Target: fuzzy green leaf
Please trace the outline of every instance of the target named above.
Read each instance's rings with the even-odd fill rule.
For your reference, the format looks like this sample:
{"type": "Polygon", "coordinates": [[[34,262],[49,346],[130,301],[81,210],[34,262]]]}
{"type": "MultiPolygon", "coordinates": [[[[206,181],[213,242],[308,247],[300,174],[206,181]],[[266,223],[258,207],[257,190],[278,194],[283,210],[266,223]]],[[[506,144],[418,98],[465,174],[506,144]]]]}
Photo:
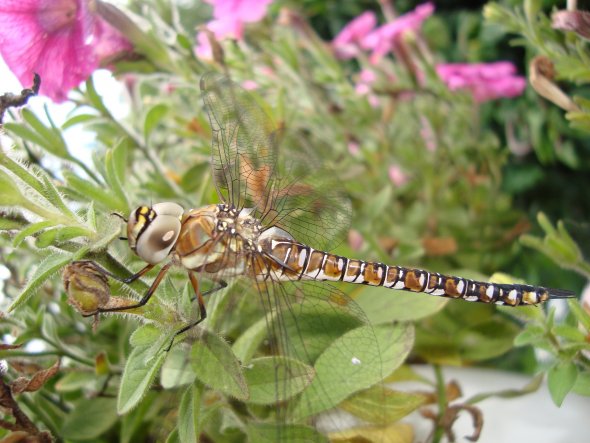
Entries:
{"type": "Polygon", "coordinates": [[[161,352],[154,356],[152,346],[137,346],[132,351],[126,363],[122,378],[117,401],[117,413],[124,414],[132,410],[144,397],[151,386],[166,356],[166,352],[161,352]]]}
{"type": "Polygon", "coordinates": [[[22,112],[23,118],[36,132],[44,142],[39,145],[45,149],[45,150],[58,157],[65,159],[71,159],[71,156],[67,149],[65,142],[59,130],[47,126],[31,111],[25,108],[22,112]]]}
{"type": "Polygon", "coordinates": [[[53,253],[44,259],[39,265],[33,273],[24,289],[8,308],[8,312],[11,312],[17,309],[27,302],[28,300],[46,280],[53,276],[58,270],[73,259],[75,255],[71,254],[53,253]]]}
{"type": "Polygon", "coordinates": [[[0,169],[0,206],[17,206],[26,202],[19,188],[13,180],[7,173],[0,169]]]}
{"type": "Polygon", "coordinates": [[[192,366],[197,378],[207,385],[238,399],[245,400],[249,397],[248,389],[240,363],[233,354],[228,344],[218,336],[203,330],[203,335],[199,341],[195,342],[191,350],[190,357],[192,366]]]}
{"type": "Polygon", "coordinates": [[[202,387],[195,384],[191,384],[187,388],[181,398],[178,413],[178,433],[181,442],[197,442],[201,433],[201,425],[200,427],[201,415],[202,387]]]}
{"type": "Polygon", "coordinates": [[[87,201],[93,201],[96,203],[100,204],[108,210],[126,213],[128,209],[128,206],[126,202],[119,199],[106,189],[98,186],[69,172],[65,171],[64,174],[69,187],[78,195],[82,197],[87,201]]]}
{"type": "Polygon", "coordinates": [[[118,418],[115,407],[115,400],[111,398],[105,398],[97,397],[95,398],[83,399],[75,404],[72,409],[71,413],[66,416],[60,435],[63,439],[79,441],[95,441],[115,424],[118,418]]]}
{"type": "Polygon", "coordinates": [[[43,221],[35,223],[29,225],[23,229],[14,237],[13,242],[13,247],[18,247],[26,237],[31,236],[47,228],[55,225],[55,222],[47,220],[48,221],[43,221]]]}
{"type": "Polygon", "coordinates": [[[42,195],[44,190],[43,184],[36,174],[33,173],[30,167],[25,167],[18,162],[14,160],[4,153],[0,153],[0,165],[4,166],[8,170],[37,192],[42,195]]]}

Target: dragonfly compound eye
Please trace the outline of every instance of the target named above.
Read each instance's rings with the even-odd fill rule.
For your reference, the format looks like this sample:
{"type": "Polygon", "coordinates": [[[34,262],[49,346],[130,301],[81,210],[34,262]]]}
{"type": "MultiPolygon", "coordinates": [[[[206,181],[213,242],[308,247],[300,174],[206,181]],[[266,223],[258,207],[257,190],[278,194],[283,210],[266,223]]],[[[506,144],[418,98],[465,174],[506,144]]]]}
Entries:
{"type": "Polygon", "coordinates": [[[174,203],[159,203],[150,208],[146,206],[141,207],[136,210],[130,215],[128,225],[128,233],[129,245],[138,255],[143,260],[151,264],[155,264],[160,262],[166,258],[178,238],[181,227],[181,218],[184,211],[182,207],[174,203]]]}

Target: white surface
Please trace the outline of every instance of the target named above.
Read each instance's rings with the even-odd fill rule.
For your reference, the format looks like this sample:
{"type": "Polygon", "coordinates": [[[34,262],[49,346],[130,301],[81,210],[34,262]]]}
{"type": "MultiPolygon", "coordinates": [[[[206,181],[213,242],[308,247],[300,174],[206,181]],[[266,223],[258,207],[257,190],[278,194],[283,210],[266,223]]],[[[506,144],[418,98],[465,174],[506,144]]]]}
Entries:
{"type": "MultiPolygon", "coordinates": [[[[507,399],[497,398],[490,398],[474,405],[483,411],[484,424],[478,443],[562,443],[590,443],[590,398],[569,394],[561,408],[556,407],[551,399],[545,382],[537,392],[520,397],[507,399]]],[[[457,380],[464,395],[454,403],[458,403],[477,394],[510,389],[520,389],[530,382],[530,378],[516,374],[476,368],[443,368],[444,381],[457,380]]],[[[465,437],[473,434],[473,427],[471,417],[463,412],[453,428],[457,442],[470,442],[465,437]]],[[[411,423],[416,429],[415,442],[425,442],[432,429],[430,423],[415,412],[406,421],[411,423]]],[[[415,366],[414,370],[431,380],[435,379],[431,368],[415,366]]],[[[393,385],[400,387],[402,383],[393,385]]],[[[419,389],[425,389],[423,384],[419,389]]]]}

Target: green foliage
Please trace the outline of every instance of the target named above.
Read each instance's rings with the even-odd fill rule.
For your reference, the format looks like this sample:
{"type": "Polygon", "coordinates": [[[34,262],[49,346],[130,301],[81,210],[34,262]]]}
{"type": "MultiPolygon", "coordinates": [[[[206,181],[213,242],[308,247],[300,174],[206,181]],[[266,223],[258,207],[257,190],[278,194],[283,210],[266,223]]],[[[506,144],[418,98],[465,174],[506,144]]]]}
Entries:
{"type": "MultiPolygon", "coordinates": [[[[551,181],[555,167],[587,173],[588,102],[576,92],[574,99],[580,109],[563,114],[533,94],[501,104],[476,104],[467,93],[449,91],[435,75],[430,59],[446,54],[470,59],[498,46],[503,30],[524,36],[514,42],[553,59],[559,78],[580,86],[587,82],[587,48],[575,36],[563,37],[532,1],[516,12],[492,3],[485,10],[486,19],[504,30],[484,28],[477,14],[467,12],[450,17],[441,13],[425,26],[425,41],[407,42],[422,75],[418,79],[403,61],[388,57],[375,66],[360,57],[355,63],[338,61],[317,33],[299,15],[279,24],[274,16],[248,30],[246,41],[223,43],[224,66],[197,59],[193,53],[194,29],[209,19],[207,9],[184,10],[183,2],[156,2],[148,14],[139,3],[129,8],[142,17],[130,36],[139,57],[116,64],[117,75],[128,75],[129,115],[116,119],[91,78],[75,95],[76,108],[61,125],[28,109],[3,127],[16,147],[0,153],[0,252],[12,275],[3,285],[11,301],[1,332],[14,335],[20,345],[39,339],[45,350],[38,354],[26,348],[0,350],[0,358],[50,366],[58,356],[67,367],[41,386],[34,401],[18,397],[35,421],[63,439],[103,441],[276,441],[328,441],[311,424],[316,416],[336,406],[370,423],[369,429],[356,429],[358,439],[368,440],[417,408],[435,401],[443,408],[450,405],[441,375],[434,384],[414,375],[404,363],[410,358],[436,366],[489,364],[517,346],[547,351],[551,359],[543,367],[530,360],[534,352],[522,352],[517,363],[548,374],[548,388],[556,405],[571,391],[590,396],[590,367],[587,356],[590,315],[578,302],[568,303],[569,315],[559,323],[541,307],[498,308],[364,286],[338,287],[354,300],[342,310],[316,307],[337,301],[313,299],[301,303],[299,293],[280,310],[266,312],[251,285],[238,283],[206,296],[208,320],[177,338],[175,332],[198,317],[185,272],[171,270],[147,305],[121,315],[99,315],[94,324],[70,306],[56,275],[70,262],[88,258],[123,279],[144,265],[118,237],[124,235],[121,219],[139,204],[173,200],[188,208],[218,202],[210,168],[211,133],[197,86],[203,72],[226,70],[237,83],[254,79],[259,87],[252,95],[281,128],[281,156],[312,154],[314,159],[337,172],[338,183],[353,202],[353,230],[362,237],[361,245],[341,243],[336,253],[481,279],[501,269],[535,284],[574,286],[564,267],[589,278],[590,272],[582,247],[562,221],[553,226],[540,211],[536,222],[545,235],[521,235],[531,223],[529,217],[547,202],[538,187],[551,181]],[[75,127],[93,134],[93,162],[83,160],[66,135],[75,127]],[[533,146],[534,154],[521,161],[508,154],[510,126],[533,146]],[[384,383],[402,375],[423,383],[427,394],[392,389],[384,383]],[[369,95],[359,95],[354,88],[362,68],[376,71],[369,95]],[[403,171],[404,180],[389,179],[389,167],[403,171]],[[273,342],[272,330],[294,339],[273,342]],[[542,280],[553,271],[556,280],[542,280]],[[536,260],[543,254],[554,262],[536,260]]],[[[108,303],[126,303],[143,295],[156,273],[128,285],[110,280],[108,303]]],[[[329,19],[312,18],[322,35],[339,30],[348,15],[363,11],[364,2],[337,10],[329,19]]],[[[472,405],[493,396],[509,398],[536,390],[542,381],[540,376],[519,391],[482,392],[466,401],[472,405]]],[[[550,213],[587,222],[584,206],[559,210],[547,203],[550,213]]],[[[330,11],[330,2],[310,1],[300,7],[306,11],[330,11]]],[[[9,369],[6,378],[20,377],[16,366],[9,369]]],[[[571,190],[554,187],[559,199],[571,190]]]]}

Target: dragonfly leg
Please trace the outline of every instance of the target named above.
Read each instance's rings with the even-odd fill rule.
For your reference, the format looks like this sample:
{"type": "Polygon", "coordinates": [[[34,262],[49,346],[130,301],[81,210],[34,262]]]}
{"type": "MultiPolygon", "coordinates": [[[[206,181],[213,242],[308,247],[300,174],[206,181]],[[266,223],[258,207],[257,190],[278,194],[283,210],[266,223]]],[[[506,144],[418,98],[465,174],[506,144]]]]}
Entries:
{"type": "Polygon", "coordinates": [[[199,318],[183,327],[176,332],[165,352],[170,350],[174,342],[174,339],[181,334],[193,328],[206,319],[207,313],[203,297],[226,287],[228,283],[223,280],[219,281],[219,285],[204,292],[201,292],[199,288],[199,283],[193,272],[189,272],[188,275],[195,294],[194,298],[191,298],[191,302],[197,300],[199,307],[199,318]]]}
{"type": "MultiPolygon", "coordinates": [[[[204,297],[227,287],[227,282],[221,280],[217,282],[218,286],[213,287],[201,293],[201,296],[204,297]]],[[[197,295],[193,296],[190,301],[193,302],[198,299],[197,295]]],[[[195,288],[194,284],[193,283],[193,288],[195,288]]]]}
{"type": "MultiPolygon", "coordinates": [[[[145,305],[149,300],[163,279],[165,275],[169,269],[173,264],[170,262],[163,266],[147,291],[140,301],[135,304],[131,305],[114,307],[110,308],[99,308],[94,312],[90,314],[83,314],[83,316],[87,317],[95,315],[99,313],[112,312],[123,311],[138,308],[145,305]]],[[[147,267],[140,271],[141,275],[145,274],[147,267]]],[[[148,265],[152,267],[154,265],[148,265]]]]}
{"type": "Polygon", "coordinates": [[[150,264],[147,265],[139,271],[131,276],[127,278],[122,278],[112,273],[101,266],[95,262],[90,260],[79,260],[74,263],[87,263],[91,265],[98,271],[104,275],[108,276],[118,281],[123,283],[128,284],[136,280],[151,270],[156,265],[150,264]]]}

